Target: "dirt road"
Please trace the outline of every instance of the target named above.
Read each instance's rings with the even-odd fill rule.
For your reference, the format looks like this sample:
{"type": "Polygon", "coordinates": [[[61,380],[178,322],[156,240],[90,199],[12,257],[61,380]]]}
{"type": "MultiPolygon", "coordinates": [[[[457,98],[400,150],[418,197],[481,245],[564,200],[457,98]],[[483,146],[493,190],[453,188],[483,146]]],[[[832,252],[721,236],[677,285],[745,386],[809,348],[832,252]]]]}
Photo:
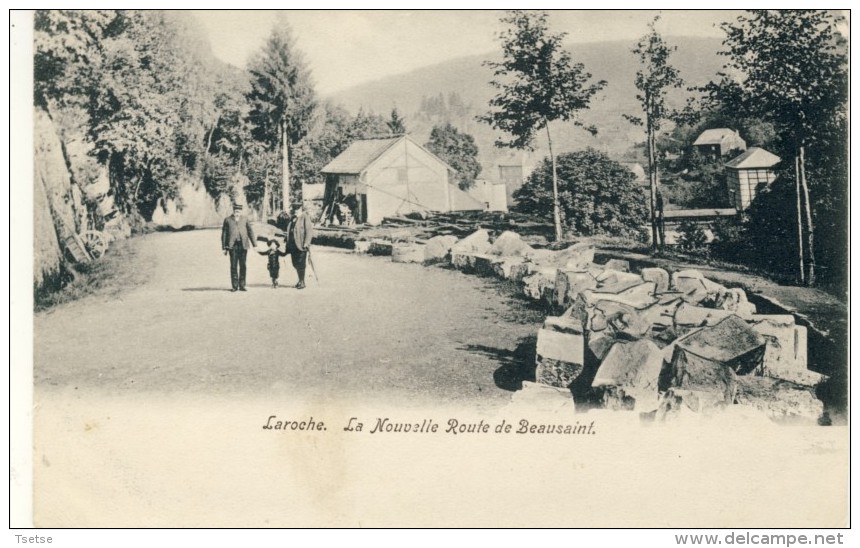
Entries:
{"type": "Polygon", "coordinates": [[[306,290],[270,288],[262,256],[251,256],[248,293],[230,293],[227,259],[220,254],[215,230],[141,237],[135,261],[150,274],[148,282],[117,297],[86,298],[35,316],[33,440],[20,446],[32,455],[32,469],[13,465],[10,478],[17,485],[33,477],[32,515],[38,527],[559,527],[763,527],[840,527],[846,524],[848,435],[844,428],[783,429],[759,417],[737,416],[731,424],[708,422],[641,428],[636,414],[604,412],[542,414],[542,409],[505,406],[523,373],[541,314],[500,292],[496,283],[443,269],[391,263],[383,259],[318,248],[313,253],[323,283],[310,281],[306,290]],[[523,423],[589,424],[592,436],[567,436],[518,433],[523,423]],[[448,430],[450,423],[475,424],[480,419],[488,430],[456,434],[448,430]],[[415,426],[412,431],[372,432],[381,421],[415,426]],[[272,419],[305,427],[267,430],[272,419]],[[665,491],[668,481],[676,488],[654,505],[654,494],[665,491]]]}
{"type": "Polygon", "coordinates": [[[500,296],[495,284],[440,268],[425,268],[318,246],[312,251],[320,282],[308,274],[308,287],[301,291],[294,289],[295,274],[288,262],[282,266],[281,287],[272,289],[263,256],[252,252],[248,258],[248,292],[230,292],[228,259],[219,252],[218,230],[152,234],[140,239],[137,260],[153,272],[147,283],[113,300],[87,299],[35,316],[34,374],[37,388],[63,387],[101,390],[107,393],[140,392],[221,394],[250,392],[312,397],[316,400],[348,398],[369,401],[467,402],[471,405],[493,405],[506,402],[516,381],[509,378],[518,347],[534,334],[541,315],[523,308],[521,303],[500,296]]]}

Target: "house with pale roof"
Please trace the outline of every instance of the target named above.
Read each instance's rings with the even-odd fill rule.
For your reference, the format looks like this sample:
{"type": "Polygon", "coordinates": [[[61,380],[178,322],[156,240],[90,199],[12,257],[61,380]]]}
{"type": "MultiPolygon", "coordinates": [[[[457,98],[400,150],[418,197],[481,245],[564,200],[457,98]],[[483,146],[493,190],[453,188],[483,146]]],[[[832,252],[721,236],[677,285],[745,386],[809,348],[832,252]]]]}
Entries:
{"type": "Polygon", "coordinates": [[[486,205],[458,188],[457,184],[452,184],[448,174],[454,170],[448,164],[407,135],[395,137],[357,140],[322,169],[325,179],[322,220],[332,222],[338,208],[347,207],[357,223],[379,224],[385,217],[401,216],[413,212],[446,212],[462,210],[484,210],[486,205]]]}
{"type": "Polygon", "coordinates": [[[752,147],[746,151],[725,164],[727,185],[731,200],[738,211],[744,211],[760,191],[774,181],[776,176],[772,168],[781,161],[780,157],[762,148],[752,147]]]}
{"type": "Polygon", "coordinates": [[[746,142],[741,138],[737,131],[727,128],[715,128],[703,131],[692,145],[698,152],[704,156],[708,156],[716,159],[720,159],[735,150],[747,150],[746,142]]]}

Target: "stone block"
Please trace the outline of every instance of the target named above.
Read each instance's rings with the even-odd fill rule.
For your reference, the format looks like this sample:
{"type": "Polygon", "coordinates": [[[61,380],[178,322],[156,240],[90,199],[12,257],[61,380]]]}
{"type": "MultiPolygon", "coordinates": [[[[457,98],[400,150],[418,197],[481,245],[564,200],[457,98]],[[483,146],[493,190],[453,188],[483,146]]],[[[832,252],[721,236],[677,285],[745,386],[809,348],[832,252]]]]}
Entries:
{"type": "Polygon", "coordinates": [[[496,256],[484,254],[477,254],[473,256],[474,258],[472,273],[482,276],[495,276],[495,266],[500,260],[500,258],[496,256]]]}
{"type": "Polygon", "coordinates": [[[766,340],[766,346],[763,360],[762,375],[787,380],[805,386],[813,386],[823,381],[826,377],[807,368],[807,330],[805,326],[796,325],[792,315],[753,315],[750,321],[750,326],[766,340]]]}
{"type": "Polygon", "coordinates": [[[452,250],[451,255],[451,262],[452,266],[465,273],[476,273],[479,266],[479,260],[482,258],[489,260],[489,256],[474,253],[464,252],[457,252],[452,250]]]}
{"type": "MultiPolygon", "coordinates": [[[[612,346],[604,358],[592,382],[592,388],[599,389],[611,386],[615,389],[606,393],[612,400],[621,402],[633,400],[633,408],[642,411],[656,410],[658,401],[658,382],[663,363],[661,350],[652,342],[644,339],[634,342],[618,342],[612,346]]],[[[626,407],[627,403],[621,403],[621,407],[626,407]]]]}
{"type": "Polygon", "coordinates": [[[579,293],[586,289],[592,289],[597,287],[597,281],[589,272],[561,270],[558,270],[555,283],[554,305],[563,306],[569,305],[574,302],[579,293]]]}
{"type": "Polygon", "coordinates": [[[668,272],[661,268],[643,268],[641,271],[642,278],[646,281],[654,282],[655,284],[656,292],[661,293],[667,292],[669,289],[670,278],[668,272]]]}
{"type": "Polygon", "coordinates": [[[736,389],[736,376],[732,368],[716,361],[707,359],[697,355],[684,348],[679,343],[671,347],[674,351],[668,373],[668,383],[669,387],[695,391],[712,393],[716,399],[730,405],[734,400],[736,389]]]}
{"type": "Polygon", "coordinates": [[[824,404],[815,396],[813,388],[774,378],[753,376],[737,377],[737,391],[734,403],[753,407],[763,412],[771,419],[778,422],[802,422],[815,424],[824,412],[824,404]]]}
{"type": "Polygon", "coordinates": [[[368,248],[368,253],[372,255],[387,256],[392,255],[393,249],[393,243],[391,242],[379,239],[370,240],[370,244],[368,248]]]}
{"type": "Polygon", "coordinates": [[[425,244],[395,243],[392,249],[391,258],[392,262],[401,263],[412,263],[423,264],[425,259],[425,244]]]}
{"type": "Polygon", "coordinates": [[[607,334],[603,333],[599,333],[589,332],[587,335],[587,348],[590,354],[596,359],[597,363],[601,363],[604,359],[613,345],[617,342],[614,338],[607,334]]]}
{"type": "Polygon", "coordinates": [[[447,259],[452,248],[458,241],[457,237],[452,235],[440,235],[429,239],[424,249],[425,255],[424,260],[426,264],[441,262],[447,259]]]}
{"type": "Polygon", "coordinates": [[[651,330],[651,324],[638,309],[628,304],[616,301],[602,300],[594,304],[590,325],[594,328],[602,327],[608,330],[614,338],[629,340],[636,340],[646,335],[651,330]]]}
{"type": "Polygon", "coordinates": [[[724,293],[728,292],[728,289],[723,286],[704,277],[701,272],[694,270],[684,270],[673,273],[671,281],[671,289],[683,293],[683,298],[687,303],[698,304],[705,302],[712,304],[716,303],[724,293]]]}
{"type": "Polygon", "coordinates": [[[656,418],[660,420],[671,420],[690,413],[699,414],[710,414],[724,410],[732,405],[732,401],[726,401],[721,394],[710,391],[703,391],[678,388],[670,388],[660,396],[656,418]]]}
{"type": "MultiPolygon", "coordinates": [[[[598,332],[602,331],[610,327],[609,321],[620,318],[622,324],[638,325],[639,302],[631,304],[622,296],[611,294],[605,294],[597,293],[593,290],[584,290],[577,297],[571,307],[571,314],[584,324],[588,330],[598,332]],[[632,313],[638,317],[625,319],[622,317],[624,313],[632,313]]],[[[619,328],[620,324],[611,326],[615,329],[619,328]]],[[[645,303],[644,308],[652,303],[645,303]]]]}
{"type": "Polygon", "coordinates": [[[585,348],[585,340],[582,333],[567,333],[550,329],[546,329],[542,328],[538,333],[537,342],[537,356],[570,363],[582,364],[585,348]]]}
{"type": "Polygon", "coordinates": [[[644,282],[643,278],[637,274],[610,269],[603,268],[595,277],[599,287],[612,287],[618,290],[640,284],[644,282]]]}
{"type": "Polygon", "coordinates": [[[534,250],[530,245],[523,241],[519,234],[511,231],[505,231],[497,237],[487,253],[491,255],[506,256],[529,256],[534,250]]]}
{"type": "Polygon", "coordinates": [[[551,304],[553,301],[555,290],[556,269],[551,267],[534,268],[530,266],[530,274],[523,278],[523,291],[526,296],[534,300],[542,301],[551,304]]]}
{"type": "Polygon", "coordinates": [[[546,329],[559,332],[573,334],[584,334],[584,326],[580,321],[569,313],[566,313],[560,316],[549,316],[545,318],[543,326],[546,329]]]}
{"type": "Polygon", "coordinates": [[[484,254],[488,252],[491,246],[489,239],[489,234],[485,229],[480,229],[459,241],[451,247],[451,253],[463,253],[484,254]]]}
{"type": "Polygon", "coordinates": [[[682,303],[681,298],[671,299],[666,299],[662,298],[658,295],[652,304],[640,309],[639,312],[644,320],[654,328],[662,329],[673,326],[674,318],[677,310],[682,303]]]}
{"type": "Polygon", "coordinates": [[[354,242],[354,253],[368,253],[371,246],[371,242],[366,240],[360,240],[354,242]]]}
{"type": "Polygon", "coordinates": [[[714,304],[718,308],[733,312],[743,319],[748,320],[756,313],[756,307],[748,301],[746,293],[743,289],[737,288],[731,288],[718,295],[714,304]]]}
{"type": "Polygon", "coordinates": [[[565,333],[548,329],[541,329],[538,333],[536,353],[536,381],[540,383],[563,388],[567,388],[579,375],[583,370],[585,341],[582,334],[565,333]]]}
{"type": "Polygon", "coordinates": [[[556,264],[556,252],[546,249],[534,249],[529,255],[529,259],[534,265],[553,266],[556,264]]]}
{"type": "Polygon", "coordinates": [[[569,389],[531,382],[524,380],[522,389],[514,392],[511,397],[511,407],[516,407],[532,413],[557,413],[572,414],[575,410],[574,400],[569,389]]]}
{"type": "Polygon", "coordinates": [[[500,278],[516,282],[521,282],[528,273],[528,265],[523,257],[504,257],[493,263],[494,274],[500,278]]]}
{"type": "Polygon", "coordinates": [[[677,334],[681,335],[685,334],[695,328],[715,325],[735,313],[727,310],[706,308],[683,302],[677,309],[674,315],[672,324],[677,334]]]}
{"type": "Polygon", "coordinates": [[[611,259],[603,266],[609,270],[614,270],[620,272],[629,273],[631,269],[629,261],[620,259],[611,259]]]}
{"type": "Polygon", "coordinates": [[[566,270],[575,271],[583,271],[593,264],[595,249],[593,244],[580,242],[572,245],[562,250],[556,252],[555,261],[558,265],[566,270]]]}
{"type": "Polygon", "coordinates": [[[744,321],[735,315],[731,315],[713,326],[705,327],[698,331],[686,336],[678,342],[677,354],[679,349],[689,356],[695,356],[697,360],[703,360],[729,368],[740,376],[761,370],[765,346],[765,339],[744,321]]]}
{"type": "Polygon", "coordinates": [[[581,291],[579,296],[583,298],[588,302],[595,302],[599,300],[610,300],[627,304],[635,308],[644,308],[653,304],[656,300],[653,295],[655,286],[653,282],[641,282],[635,285],[627,285],[625,281],[619,284],[604,286],[599,286],[594,289],[588,289],[581,291]]]}

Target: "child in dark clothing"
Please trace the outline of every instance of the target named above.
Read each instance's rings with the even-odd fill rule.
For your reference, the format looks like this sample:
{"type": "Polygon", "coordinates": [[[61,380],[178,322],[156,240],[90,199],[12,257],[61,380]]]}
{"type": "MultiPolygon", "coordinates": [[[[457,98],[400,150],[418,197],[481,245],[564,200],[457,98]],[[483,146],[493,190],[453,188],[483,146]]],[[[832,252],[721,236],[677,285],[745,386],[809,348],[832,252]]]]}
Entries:
{"type": "Polygon", "coordinates": [[[281,252],[279,248],[280,244],[276,239],[270,239],[267,252],[268,260],[268,270],[272,280],[273,289],[278,287],[278,282],[280,263],[279,258],[287,255],[286,251],[281,252]]]}

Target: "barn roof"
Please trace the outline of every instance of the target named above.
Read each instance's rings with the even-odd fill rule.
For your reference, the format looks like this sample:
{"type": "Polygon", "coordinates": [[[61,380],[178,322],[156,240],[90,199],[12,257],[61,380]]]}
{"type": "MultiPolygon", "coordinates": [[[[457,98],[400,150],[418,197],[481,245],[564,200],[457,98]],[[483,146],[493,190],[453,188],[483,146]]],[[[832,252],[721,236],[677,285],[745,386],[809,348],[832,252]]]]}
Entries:
{"type": "Polygon", "coordinates": [[[330,162],[322,169],[322,173],[335,174],[359,174],[384,153],[388,149],[405,137],[393,137],[395,138],[371,139],[358,140],[353,142],[339,155],[330,162]]]}
{"type": "Polygon", "coordinates": [[[727,128],[715,128],[703,131],[693,144],[695,146],[721,144],[728,138],[735,138],[737,136],[734,130],[727,128]]]}
{"type": "Polygon", "coordinates": [[[767,151],[759,147],[751,147],[746,151],[725,164],[725,167],[736,169],[745,169],[768,168],[773,166],[781,161],[780,157],[767,151]]]}

